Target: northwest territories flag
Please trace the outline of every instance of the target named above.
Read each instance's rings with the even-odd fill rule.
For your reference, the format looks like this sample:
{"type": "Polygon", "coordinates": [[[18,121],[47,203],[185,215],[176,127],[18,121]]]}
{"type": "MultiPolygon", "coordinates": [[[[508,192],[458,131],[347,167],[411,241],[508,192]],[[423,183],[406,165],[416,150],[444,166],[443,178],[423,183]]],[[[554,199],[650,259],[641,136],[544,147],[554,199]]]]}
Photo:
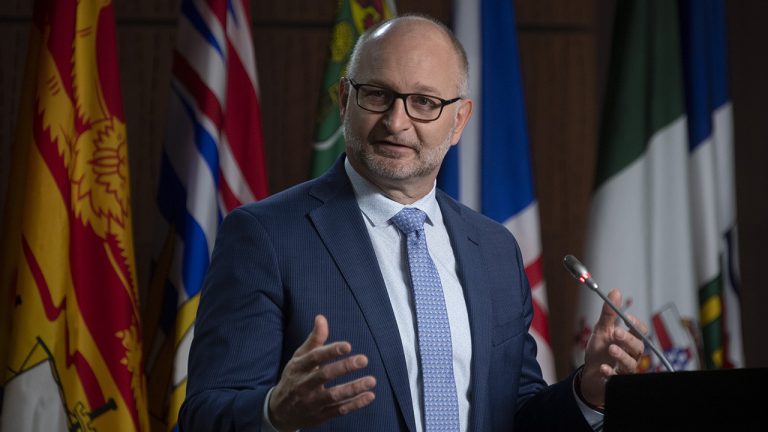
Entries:
{"type": "Polygon", "coordinates": [[[257,78],[251,31],[250,2],[246,0],[183,0],[173,60],[168,130],[162,156],[158,204],[165,225],[158,240],[166,242],[157,248],[161,252],[155,265],[146,320],[151,350],[147,360],[152,428],[174,429],[186,389],[187,359],[192,338],[200,291],[220,221],[235,207],[264,197],[267,191],[258,96],[257,78]]]}
{"type": "MultiPolygon", "coordinates": [[[[598,160],[585,263],[604,287],[620,287],[631,313],[651,324],[653,337],[680,369],[742,366],[738,284],[731,106],[728,97],[722,0],[685,1],[678,2],[643,0],[618,2],[612,54],[598,160]],[[690,350],[690,341],[703,341],[703,348],[690,350]],[[680,328],[691,333],[685,338],[680,328]]],[[[599,313],[600,299],[583,288],[577,320],[582,337],[576,349],[576,361],[581,362],[591,319],[599,313]]],[[[648,355],[642,365],[653,371],[659,368],[659,363],[648,355]]]]}
{"type": "Polygon", "coordinates": [[[441,188],[467,205],[503,224],[513,233],[519,243],[533,296],[534,316],[530,331],[538,345],[537,358],[541,366],[544,378],[549,383],[555,382],[555,366],[549,338],[547,301],[542,269],[542,254],[537,203],[534,192],[515,27],[515,15],[509,0],[483,0],[478,2],[455,1],[455,33],[465,46],[470,64],[470,94],[475,102],[474,116],[465,129],[460,144],[451,150],[445,160],[438,181],[441,188]]]}

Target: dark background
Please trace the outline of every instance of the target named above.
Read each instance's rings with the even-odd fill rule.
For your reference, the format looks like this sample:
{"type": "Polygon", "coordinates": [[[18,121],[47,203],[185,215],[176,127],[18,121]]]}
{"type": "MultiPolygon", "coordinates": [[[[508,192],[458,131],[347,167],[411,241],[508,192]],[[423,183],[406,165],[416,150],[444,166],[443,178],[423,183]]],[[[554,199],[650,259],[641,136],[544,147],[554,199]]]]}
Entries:
{"type": "MultiPolygon", "coordinates": [[[[561,260],[566,253],[582,254],[584,244],[603,89],[610,46],[610,36],[615,0],[516,0],[518,34],[537,195],[539,199],[545,271],[549,299],[551,336],[560,377],[570,372],[573,311],[578,287],[561,267],[561,260]]],[[[269,184],[272,194],[308,178],[317,106],[337,0],[252,0],[253,31],[260,86],[269,184]]],[[[768,259],[766,251],[768,207],[765,190],[768,183],[768,59],[764,46],[768,39],[768,2],[757,0],[726,1],[732,98],[734,109],[736,178],[742,283],[743,331],[746,366],[768,368],[768,348],[764,342],[762,313],[768,303],[768,289],[760,280],[760,269],[768,259]]],[[[136,254],[142,290],[146,290],[148,267],[153,245],[154,204],[169,91],[170,64],[179,0],[115,1],[121,68],[121,81],[129,138],[136,254]]],[[[32,5],[30,0],[1,0],[0,5],[0,206],[4,202],[14,129],[26,52],[32,5]]],[[[398,12],[424,12],[451,23],[452,0],[396,0],[398,12]]]]}

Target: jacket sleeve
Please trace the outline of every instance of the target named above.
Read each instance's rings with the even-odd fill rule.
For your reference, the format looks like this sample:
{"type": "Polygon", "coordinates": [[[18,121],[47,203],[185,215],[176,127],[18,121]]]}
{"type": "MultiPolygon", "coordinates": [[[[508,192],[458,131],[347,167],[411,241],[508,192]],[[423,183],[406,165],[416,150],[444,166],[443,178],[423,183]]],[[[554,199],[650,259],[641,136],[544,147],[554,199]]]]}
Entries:
{"type": "MultiPolygon", "coordinates": [[[[536,343],[533,337],[529,333],[524,336],[523,356],[517,404],[518,408],[515,417],[515,431],[592,431],[576,402],[573,392],[573,385],[574,373],[564,380],[547,387],[542,378],[540,367],[536,359],[536,343]]],[[[533,319],[533,308],[530,288],[524,271],[521,253],[518,246],[516,251],[519,271],[521,272],[520,279],[523,283],[522,298],[526,329],[529,330],[533,319]]]]}
{"type": "Polygon", "coordinates": [[[186,398],[179,413],[179,426],[184,432],[209,431],[260,430],[264,402],[269,389],[277,383],[282,363],[283,319],[282,309],[283,291],[277,256],[267,233],[256,217],[241,208],[229,214],[220,227],[210,265],[201,294],[194,330],[194,338],[190,349],[186,398]]]}

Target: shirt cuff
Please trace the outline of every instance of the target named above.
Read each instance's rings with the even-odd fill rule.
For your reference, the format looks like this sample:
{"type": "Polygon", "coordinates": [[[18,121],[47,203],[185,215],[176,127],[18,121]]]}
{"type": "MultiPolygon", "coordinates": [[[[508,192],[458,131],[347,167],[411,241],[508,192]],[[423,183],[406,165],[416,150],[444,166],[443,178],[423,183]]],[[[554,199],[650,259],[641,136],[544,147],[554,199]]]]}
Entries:
{"type": "MultiPolygon", "coordinates": [[[[572,382],[572,392],[578,406],[587,423],[591,426],[593,430],[601,430],[603,425],[604,414],[589,407],[581,398],[576,390],[576,384],[578,380],[574,379],[572,382]]],[[[577,371],[577,375],[581,373],[581,371],[577,371]]]]}
{"type": "Polygon", "coordinates": [[[269,404],[272,392],[275,388],[273,386],[268,392],[265,398],[265,401],[263,406],[262,415],[261,432],[279,432],[273,425],[270,420],[269,415],[269,404]]]}

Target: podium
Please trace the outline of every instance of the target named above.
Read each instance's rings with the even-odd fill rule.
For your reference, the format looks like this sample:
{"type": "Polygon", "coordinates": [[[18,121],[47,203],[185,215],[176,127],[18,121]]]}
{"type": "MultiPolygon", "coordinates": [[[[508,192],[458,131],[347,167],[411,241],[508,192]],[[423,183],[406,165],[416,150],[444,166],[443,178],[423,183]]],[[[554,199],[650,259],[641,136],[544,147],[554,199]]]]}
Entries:
{"type": "Polygon", "coordinates": [[[706,371],[694,371],[613,376],[607,381],[604,426],[605,432],[627,431],[768,431],[768,368],[747,368],[706,371]]]}

